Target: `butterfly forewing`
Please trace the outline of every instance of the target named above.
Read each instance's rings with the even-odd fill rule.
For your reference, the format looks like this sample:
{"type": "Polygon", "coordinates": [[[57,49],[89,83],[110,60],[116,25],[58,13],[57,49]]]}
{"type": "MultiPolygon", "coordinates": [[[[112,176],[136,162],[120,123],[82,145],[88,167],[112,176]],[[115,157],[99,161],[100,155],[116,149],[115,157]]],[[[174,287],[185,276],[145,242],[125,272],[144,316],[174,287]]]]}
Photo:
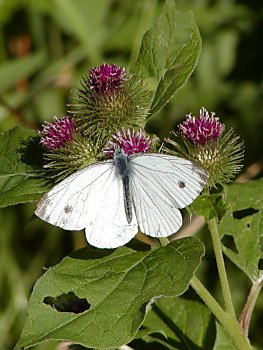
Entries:
{"type": "Polygon", "coordinates": [[[123,186],[121,177],[117,173],[112,161],[106,161],[85,168],[73,174],[57,185],[50,191],[39,201],[35,214],[45,221],[68,230],[79,230],[85,228],[86,237],[90,244],[102,248],[113,248],[124,244],[134,237],[137,232],[138,227],[134,214],[131,224],[128,223],[125,211],[123,186]]]}
{"type": "Polygon", "coordinates": [[[114,170],[112,162],[101,162],[78,171],[67,178],[58,184],[46,194],[42,198],[38,203],[35,214],[42,219],[52,224],[68,230],[76,230],[83,229],[86,225],[88,212],[94,208],[94,193],[99,194],[102,181],[107,182],[110,177],[112,171],[114,170]]]}
{"type": "Polygon", "coordinates": [[[129,158],[133,169],[131,176],[131,191],[137,219],[141,231],[151,236],[158,237],[168,236],[177,231],[182,226],[182,219],[181,214],[178,208],[182,208],[190,204],[199,194],[205,185],[207,176],[205,170],[198,167],[190,161],[180,158],[172,156],[159,154],[146,154],[142,155],[134,155],[129,158]]]}

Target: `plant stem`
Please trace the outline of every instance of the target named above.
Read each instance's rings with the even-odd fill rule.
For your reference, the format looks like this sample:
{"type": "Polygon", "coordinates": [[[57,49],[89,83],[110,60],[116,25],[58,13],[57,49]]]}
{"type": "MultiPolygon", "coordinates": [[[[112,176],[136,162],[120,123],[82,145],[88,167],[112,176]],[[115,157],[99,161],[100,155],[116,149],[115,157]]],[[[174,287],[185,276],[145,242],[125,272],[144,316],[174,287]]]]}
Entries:
{"type": "Polygon", "coordinates": [[[239,350],[252,350],[252,348],[247,337],[243,333],[241,328],[235,317],[234,317],[223,310],[222,308],[200,281],[195,275],[191,280],[190,284],[195,291],[200,297],[208,307],[218,320],[234,342],[239,350]]]}
{"type": "Polygon", "coordinates": [[[224,318],[226,313],[202,283],[196,276],[193,276],[190,282],[190,284],[195,291],[201,298],[209,308],[214,315],[215,315],[218,320],[220,320],[224,318]]]}
{"type": "Polygon", "coordinates": [[[208,227],[210,231],[215,255],[218,271],[220,281],[225,305],[225,309],[229,315],[236,319],[235,311],[233,306],[231,294],[228,280],[225,267],[221,244],[218,232],[216,219],[214,218],[208,221],[208,227]]]}
{"type": "Polygon", "coordinates": [[[159,241],[162,246],[165,246],[169,244],[170,242],[168,238],[166,237],[161,237],[160,236],[159,241]]]}
{"type": "Polygon", "coordinates": [[[263,284],[263,274],[255,281],[254,281],[249,294],[247,298],[247,300],[240,317],[239,319],[239,323],[242,328],[245,335],[247,336],[248,334],[249,326],[251,318],[252,313],[258,296],[263,284]]]}

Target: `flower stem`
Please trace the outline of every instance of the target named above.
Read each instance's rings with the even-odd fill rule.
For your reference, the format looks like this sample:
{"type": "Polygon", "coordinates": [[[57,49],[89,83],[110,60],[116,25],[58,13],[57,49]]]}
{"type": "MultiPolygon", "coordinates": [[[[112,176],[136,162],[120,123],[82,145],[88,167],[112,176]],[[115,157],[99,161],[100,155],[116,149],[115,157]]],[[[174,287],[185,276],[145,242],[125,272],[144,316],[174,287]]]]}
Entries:
{"type": "Polygon", "coordinates": [[[193,276],[190,282],[190,285],[201,298],[220,322],[225,318],[226,313],[214,298],[202,283],[196,276],[193,276]]]}
{"type": "Polygon", "coordinates": [[[169,244],[170,242],[168,238],[166,237],[161,237],[160,236],[159,241],[162,246],[165,246],[169,244]]]}
{"type": "Polygon", "coordinates": [[[200,281],[195,275],[191,280],[190,284],[195,291],[200,297],[208,307],[218,320],[234,342],[239,350],[252,350],[249,340],[243,333],[241,328],[235,317],[234,317],[223,310],[222,308],[200,281]]]}
{"type": "Polygon", "coordinates": [[[218,271],[220,281],[225,305],[225,309],[227,313],[231,316],[236,319],[235,311],[234,308],[231,295],[229,284],[226,272],[223,255],[222,251],[221,244],[218,232],[216,219],[214,218],[208,221],[208,227],[210,231],[215,255],[218,271]]]}
{"type": "Polygon", "coordinates": [[[252,313],[258,296],[263,284],[263,273],[258,279],[254,281],[249,294],[247,298],[247,300],[240,317],[239,319],[239,323],[242,328],[245,335],[247,336],[248,334],[249,326],[251,318],[252,313]]]}

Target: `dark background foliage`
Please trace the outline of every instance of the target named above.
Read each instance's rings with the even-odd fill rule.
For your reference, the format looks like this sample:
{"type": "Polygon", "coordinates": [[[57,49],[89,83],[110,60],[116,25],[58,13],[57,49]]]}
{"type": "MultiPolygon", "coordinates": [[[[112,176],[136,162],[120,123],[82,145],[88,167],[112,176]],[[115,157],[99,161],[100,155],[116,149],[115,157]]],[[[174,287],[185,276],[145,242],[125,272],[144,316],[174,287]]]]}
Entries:
{"type": "MultiPolygon", "coordinates": [[[[135,0],[131,1],[115,0],[2,0],[0,6],[0,128],[3,132],[17,125],[38,129],[44,120],[50,120],[52,116],[66,115],[66,106],[71,89],[79,83],[81,77],[92,67],[106,62],[129,67],[135,61],[142,35],[162,9],[163,0],[135,0]]],[[[197,68],[189,81],[160,113],[148,123],[147,130],[163,138],[189,113],[196,115],[202,106],[211,111],[215,111],[228,128],[232,127],[245,141],[246,151],[244,172],[248,167],[260,174],[263,143],[262,133],[263,125],[263,84],[263,47],[262,43],[263,21],[263,1],[227,0],[178,0],[178,8],[194,10],[203,41],[203,48],[197,68]]],[[[86,244],[82,234],[64,232],[31,217],[35,207],[33,203],[2,209],[0,213],[0,349],[12,349],[20,333],[26,314],[27,301],[36,280],[43,272],[42,268],[54,265],[68,253],[86,244]]],[[[240,312],[249,286],[248,281],[229,263],[231,284],[238,312],[240,312]]],[[[259,348],[263,343],[263,338],[260,329],[260,319],[263,315],[263,299],[259,298],[257,311],[252,321],[251,337],[259,348]]],[[[217,296],[217,276],[214,265],[203,262],[202,275],[207,284],[217,296]]],[[[41,344],[37,349],[56,349],[56,343],[41,344]]],[[[209,256],[209,242],[204,232],[201,237],[206,244],[209,256]]],[[[143,348],[137,341],[136,349],[143,348]]]]}

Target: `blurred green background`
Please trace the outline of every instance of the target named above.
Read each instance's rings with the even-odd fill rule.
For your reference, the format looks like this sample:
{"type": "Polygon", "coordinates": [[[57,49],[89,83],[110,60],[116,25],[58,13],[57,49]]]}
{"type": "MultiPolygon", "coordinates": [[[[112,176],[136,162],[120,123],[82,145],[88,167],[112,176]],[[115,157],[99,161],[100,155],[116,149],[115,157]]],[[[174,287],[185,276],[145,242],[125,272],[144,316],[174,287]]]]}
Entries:
{"type": "MultiPolygon", "coordinates": [[[[104,63],[114,63],[129,68],[136,58],[142,36],[156,16],[160,14],[164,2],[160,0],[0,0],[0,127],[1,133],[17,125],[38,129],[44,120],[50,120],[53,115],[61,116],[66,114],[68,99],[71,89],[79,84],[80,79],[91,67],[104,63]]],[[[246,149],[245,167],[261,162],[263,145],[263,5],[262,0],[191,0],[177,1],[178,8],[194,10],[203,41],[203,48],[197,69],[191,78],[159,115],[149,121],[148,130],[164,138],[188,112],[197,115],[201,106],[210,111],[215,111],[228,128],[232,126],[245,141],[246,149]]],[[[12,349],[20,334],[26,315],[27,302],[34,284],[45,268],[56,264],[68,253],[86,244],[82,233],[64,232],[38,220],[29,222],[35,207],[34,203],[0,210],[0,349],[12,349]]],[[[228,267],[237,310],[240,312],[249,288],[249,281],[229,263],[228,267]]],[[[263,316],[263,299],[260,295],[250,331],[253,344],[263,350],[263,334],[260,320],[263,316]]],[[[216,266],[204,262],[202,271],[204,282],[218,295],[216,266]]],[[[39,345],[36,349],[57,349],[57,343],[50,342],[39,345]]],[[[206,244],[210,255],[209,241],[205,234],[201,232],[200,236],[206,244]]]]}

